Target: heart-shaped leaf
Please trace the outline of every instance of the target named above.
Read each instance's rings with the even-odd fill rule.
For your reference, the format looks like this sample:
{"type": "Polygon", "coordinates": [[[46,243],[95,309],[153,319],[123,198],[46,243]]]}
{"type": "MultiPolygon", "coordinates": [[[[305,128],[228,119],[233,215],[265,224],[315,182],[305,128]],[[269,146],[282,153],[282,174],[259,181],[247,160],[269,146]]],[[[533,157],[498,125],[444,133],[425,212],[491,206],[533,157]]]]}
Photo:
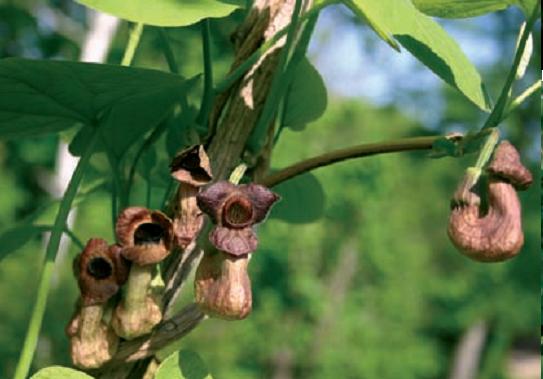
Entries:
{"type": "Polygon", "coordinates": [[[321,184],[317,178],[311,173],[306,173],[278,185],[274,189],[281,197],[281,201],[276,204],[271,210],[270,217],[282,220],[290,223],[299,224],[314,222],[322,216],[325,208],[325,195],[321,184]]]}
{"type": "Polygon", "coordinates": [[[283,126],[291,128],[293,130],[303,130],[306,124],[319,118],[324,112],[327,106],[327,91],[323,79],[315,67],[311,64],[307,58],[303,58],[298,64],[293,75],[293,79],[288,89],[285,100],[285,107],[283,121],[283,126]]]}
{"type": "Polygon", "coordinates": [[[162,119],[195,83],[197,79],[187,80],[179,76],[154,70],[100,64],[8,58],[0,61],[0,138],[14,138],[64,130],[78,124],[85,126],[76,137],[71,149],[72,153],[79,154],[81,147],[85,146],[90,129],[101,123],[104,139],[117,157],[121,156],[131,144],[140,138],[162,119]]]}

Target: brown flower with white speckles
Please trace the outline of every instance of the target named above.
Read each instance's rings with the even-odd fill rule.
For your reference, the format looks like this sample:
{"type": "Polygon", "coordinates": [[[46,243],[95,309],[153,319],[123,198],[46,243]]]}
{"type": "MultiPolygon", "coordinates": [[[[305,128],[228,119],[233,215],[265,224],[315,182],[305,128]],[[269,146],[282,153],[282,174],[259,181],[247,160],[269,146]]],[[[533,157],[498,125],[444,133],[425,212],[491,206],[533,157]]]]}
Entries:
{"type": "Polygon", "coordinates": [[[207,188],[197,196],[198,206],[211,217],[216,226],[211,232],[209,237],[214,246],[218,249],[232,255],[237,256],[248,254],[256,250],[258,242],[256,235],[253,229],[253,225],[262,222],[266,217],[273,203],[279,200],[279,196],[263,186],[255,184],[239,185],[238,186],[226,181],[220,181],[207,188]]]}

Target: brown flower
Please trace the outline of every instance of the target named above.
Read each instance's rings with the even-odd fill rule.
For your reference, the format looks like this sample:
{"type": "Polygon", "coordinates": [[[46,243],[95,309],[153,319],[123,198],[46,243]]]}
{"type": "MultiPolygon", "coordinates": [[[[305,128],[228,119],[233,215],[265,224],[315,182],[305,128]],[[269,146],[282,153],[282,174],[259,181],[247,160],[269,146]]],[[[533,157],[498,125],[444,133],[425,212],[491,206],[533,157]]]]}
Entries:
{"type": "Polygon", "coordinates": [[[262,222],[266,217],[273,203],[279,200],[279,196],[265,187],[256,184],[236,185],[226,181],[220,181],[207,188],[197,196],[198,206],[211,217],[216,226],[210,233],[210,240],[217,249],[235,256],[247,254],[256,250],[258,242],[256,235],[253,229],[253,225],[262,222]]]}
{"type": "Polygon", "coordinates": [[[126,339],[132,339],[150,332],[162,319],[159,296],[151,287],[151,283],[157,264],[170,254],[173,238],[172,222],[167,216],[158,211],[153,211],[140,207],[131,207],[126,209],[120,214],[116,224],[116,232],[121,254],[125,259],[132,262],[128,278],[128,282],[121,301],[114,310],[111,323],[117,335],[126,339]]]}
{"type": "Polygon", "coordinates": [[[120,286],[126,282],[129,267],[129,263],[120,256],[120,251],[119,247],[115,245],[110,246],[104,239],[94,238],[89,240],[83,251],[78,257],[75,262],[75,267],[82,298],[83,304],[90,305],[104,303],[110,298],[118,292],[120,286]]]}
{"type": "Polygon", "coordinates": [[[195,288],[195,301],[199,305],[203,312],[210,316],[228,320],[239,320],[248,316],[252,308],[252,298],[250,278],[247,271],[249,256],[245,255],[237,257],[213,249],[204,253],[196,272],[194,284],[195,288]]]}
{"type": "Polygon", "coordinates": [[[452,209],[449,221],[448,233],[451,240],[462,253],[475,260],[486,262],[502,261],[517,255],[524,243],[524,236],[521,223],[521,206],[515,188],[522,189],[526,188],[532,181],[531,173],[521,164],[517,150],[509,142],[503,141],[496,150],[492,161],[487,170],[489,175],[487,183],[483,182],[473,188],[467,188],[471,182],[466,176],[459,186],[453,199],[452,209]],[[483,204],[486,195],[488,205],[483,204]]]}
{"type": "Polygon", "coordinates": [[[102,319],[107,301],[118,292],[120,286],[127,280],[128,262],[121,257],[119,246],[115,245],[109,246],[105,240],[95,238],[89,240],[83,251],[73,263],[81,292],[81,301],[76,314],[70,322],[66,330],[70,340],[71,355],[74,365],[83,368],[98,368],[111,358],[117,349],[118,338],[110,327],[104,323],[102,319]]]}
{"type": "Polygon", "coordinates": [[[118,242],[122,250],[123,257],[132,262],[140,266],[158,263],[170,254],[173,236],[172,223],[170,219],[160,211],[154,211],[141,207],[128,207],[118,217],[116,225],[116,233],[118,242]]]}
{"type": "Polygon", "coordinates": [[[176,155],[170,165],[170,171],[173,178],[182,183],[186,183],[195,187],[199,187],[208,183],[212,180],[212,176],[209,159],[202,145],[196,145],[185,149],[176,155]]]}
{"type": "Polygon", "coordinates": [[[202,145],[197,145],[185,149],[174,158],[170,166],[171,174],[173,178],[180,182],[176,196],[173,209],[174,217],[173,227],[176,243],[181,249],[185,249],[195,238],[199,232],[203,224],[203,219],[202,214],[196,203],[196,196],[202,186],[208,184],[212,179],[209,159],[202,145]]]}
{"type": "Polygon", "coordinates": [[[525,190],[533,183],[533,177],[531,173],[521,162],[519,153],[513,145],[508,141],[504,140],[497,147],[492,161],[487,168],[488,173],[493,177],[500,179],[513,185],[518,190],[525,190]]]}

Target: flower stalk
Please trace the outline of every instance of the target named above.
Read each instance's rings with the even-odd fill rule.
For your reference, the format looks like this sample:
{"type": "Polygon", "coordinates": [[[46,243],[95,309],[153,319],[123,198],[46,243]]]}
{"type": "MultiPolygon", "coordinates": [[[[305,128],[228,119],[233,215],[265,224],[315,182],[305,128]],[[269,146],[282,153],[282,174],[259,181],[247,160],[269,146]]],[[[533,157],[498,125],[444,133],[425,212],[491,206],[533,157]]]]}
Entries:
{"type": "Polygon", "coordinates": [[[132,262],[124,296],[113,312],[112,325],[117,335],[129,340],[148,333],[162,320],[162,314],[160,294],[152,285],[152,280],[156,271],[156,265],[169,255],[172,247],[173,233],[171,220],[165,215],[160,212],[138,207],[131,207],[125,209],[118,218],[116,225],[116,231],[118,242],[122,249],[121,253],[124,258],[132,262]]]}

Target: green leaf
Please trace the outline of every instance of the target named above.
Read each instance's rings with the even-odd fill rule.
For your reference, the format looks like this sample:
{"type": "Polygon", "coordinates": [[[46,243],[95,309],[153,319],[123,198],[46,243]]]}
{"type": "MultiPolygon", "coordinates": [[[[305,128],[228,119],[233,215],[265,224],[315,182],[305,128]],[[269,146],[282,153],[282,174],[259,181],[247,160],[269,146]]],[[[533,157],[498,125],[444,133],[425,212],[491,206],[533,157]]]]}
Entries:
{"type": "Polygon", "coordinates": [[[433,16],[447,18],[463,18],[479,16],[484,14],[498,11],[506,8],[515,3],[515,0],[412,0],[413,4],[423,13],[433,16]]]}
{"type": "Polygon", "coordinates": [[[304,57],[297,66],[293,75],[293,79],[286,95],[283,122],[283,126],[291,128],[293,130],[302,130],[308,122],[317,120],[324,112],[327,106],[327,91],[323,79],[315,67],[304,57]]]}
{"type": "Polygon", "coordinates": [[[138,173],[147,181],[153,184],[154,187],[161,187],[166,188],[168,185],[171,178],[169,170],[170,157],[167,154],[162,148],[159,152],[156,144],[146,150],[143,154],[137,168],[138,173]]]}
{"type": "Polygon", "coordinates": [[[537,4],[537,0],[412,0],[413,4],[422,12],[431,16],[446,18],[462,18],[473,17],[506,9],[510,6],[517,6],[522,9],[527,19],[531,16],[533,10],[537,4]]]}
{"type": "Polygon", "coordinates": [[[444,29],[429,17],[418,11],[410,0],[345,0],[347,5],[365,15],[365,19],[371,19],[376,24],[389,31],[401,45],[443,80],[450,85],[458,90],[478,107],[486,111],[489,109],[482,86],[482,80],[476,69],[464,54],[454,39],[450,37],[444,29]]]}
{"type": "Polygon", "coordinates": [[[42,369],[33,375],[30,379],[92,379],[92,377],[80,371],[69,368],[58,366],[53,366],[42,369]]]}
{"type": "Polygon", "coordinates": [[[94,9],[134,22],[139,22],[150,25],[161,26],[184,26],[193,24],[205,18],[212,18],[225,17],[239,7],[240,2],[209,0],[154,0],[151,5],[147,0],[76,0],[80,3],[94,9]]]}
{"type": "Polygon", "coordinates": [[[311,173],[307,173],[294,178],[274,187],[274,191],[278,193],[281,197],[281,201],[276,204],[272,209],[270,217],[282,220],[290,223],[299,224],[314,222],[322,216],[324,212],[325,202],[325,195],[321,184],[317,178],[311,173]]]}
{"type": "Polygon", "coordinates": [[[165,109],[172,106],[188,84],[193,84],[176,75],[153,70],[87,63],[9,58],[0,60],[0,138],[12,138],[64,130],[77,124],[94,125],[98,119],[103,119],[108,128],[104,133],[107,138],[114,137],[118,139],[122,134],[124,139],[117,148],[117,152],[125,148],[127,144],[152,125],[146,125],[162,117],[165,109]],[[138,115],[142,120],[136,119],[138,115]]]}
{"type": "Polygon", "coordinates": [[[186,82],[181,86],[171,86],[160,88],[155,91],[146,91],[135,95],[117,104],[108,115],[104,121],[103,133],[108,149],[112,150],[117,158],[121,157],[132,144],[140,139],[168,115],[176,104],[180,108],[181,96],[193,86],[197,79],[193,79],[186,82]]]}
{"type": "Polygon", "coordinates": [[[170,158],[173,158],[178,152],[191,145],[198,144],[200,140],[197,130],[196,118],[198,114],[198,109],[191,105],[181,112],[172,115],[169,120],[166,121],[168,124],[167,128],[165,146],[170,158]]]}
{"type": "Polygon", "coordinates": [[[358,7],[349,0],[344,0],[345,4],[360,18],[370,26],[375,32],[375,33],[395,50],[400,51],[400,48],[397,43],[392,36],[392,32],[383,24],[378,22],[373,18],[366,13],[359,7],[358,7]]]}
{"type": "Polygon", "coordinates": [[[192,351],[182,350],[172,354],[161,363],[156,372],[155,379],[212,379],[212,378],[205,364],[199,355],[192,351]]]}
{"type": "Polygon", "coordinates": [[[157,161],[157,154],[155,148],[148,148],[142,155],[139,166],[138,165],[138,170],[141,176],[147,180],[150,180],[151,174],[156,165],[157,161]]]}
{"type": "Polygon", "coordinates": [[[23,246],[28,242],[39,234],[49,229],[43,227],[29,224],[24,224],[15,226],[7,230],[0,234],[0,261],[10,254],[23,246]]]}

